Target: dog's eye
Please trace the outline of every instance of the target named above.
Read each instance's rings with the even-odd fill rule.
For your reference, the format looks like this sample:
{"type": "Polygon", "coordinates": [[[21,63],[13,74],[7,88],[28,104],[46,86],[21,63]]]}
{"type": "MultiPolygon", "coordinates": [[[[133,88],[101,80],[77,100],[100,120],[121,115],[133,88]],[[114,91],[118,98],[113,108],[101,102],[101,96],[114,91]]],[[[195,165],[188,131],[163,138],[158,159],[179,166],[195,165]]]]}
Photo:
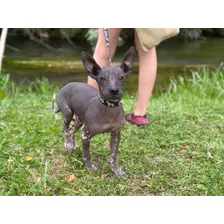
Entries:
{"type": "Polygon", "coordinates": [[[120,80],[124,80],[124,76],[120,76],[119,78],[120,80]]]}
{"type": "Polygon", "coordinates": [[[105,77],[104,78],[103,76],[99,78],[103,81],[105,80],[105,77]]]}

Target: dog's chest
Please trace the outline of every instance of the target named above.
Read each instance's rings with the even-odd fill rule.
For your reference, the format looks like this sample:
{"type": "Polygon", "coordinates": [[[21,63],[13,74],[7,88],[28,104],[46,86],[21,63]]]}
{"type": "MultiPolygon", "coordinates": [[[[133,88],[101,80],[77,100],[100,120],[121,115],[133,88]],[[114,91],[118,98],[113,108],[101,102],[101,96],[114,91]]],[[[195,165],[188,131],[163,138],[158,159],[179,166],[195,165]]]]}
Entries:
{"type": "Polygon", "coordinates": [[[92,134],[93,135],[101,134],[111,132],[115,132],[120,131],[123,127],[125,123],[125,121],[121,120],[118,122],[111,122],[113,123],[105,122],[96,124],[96,123],[94,124],[90,127],[90,131],[92,134]]]}
{"type": "Polygon", "coordinates": [[[101,125],[102,132],[109,132],[114,131],[121,130],[125,123],[125,121],[124,117],[117,117],[107,116],[109,117],[104,117],[102,118],[103,122],[101,123],[100,121],[100,127],[101,125]]]}
{"type": "Polygon", "coordinates": [[[85,125],[87,125],[90,132],[94,135],[102,133],[117,131],[121,130],[123,127],[125,123],[125,118],[123,110],[123,108],[119,110],[117,107],[117,111],[113,107],[113,109],[105,111],[97,111],[99,112],[93,115],[92,113],[91,116],[87,116],[87,118],[85,121],[85,125]]]}

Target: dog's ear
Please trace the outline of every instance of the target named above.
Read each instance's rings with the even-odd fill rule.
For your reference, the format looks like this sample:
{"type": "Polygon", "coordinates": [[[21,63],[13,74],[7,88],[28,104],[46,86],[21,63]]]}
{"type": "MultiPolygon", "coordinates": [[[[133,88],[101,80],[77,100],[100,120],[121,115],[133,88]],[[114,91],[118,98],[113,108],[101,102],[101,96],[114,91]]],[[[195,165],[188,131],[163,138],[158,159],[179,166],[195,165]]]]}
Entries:
{"type": "Polygon", "coordinates": [[[132,70],[135,58],[135,49],[134,47],[130,47],[129,49],[124,56],[120,65],[121,68],[127,77],[129,75],[132,73],[132,70]]]}
{"type": "Polygon", "coordinates": [[[82,53],[81,51],[81,55],[82,61],[84,66],[88,72],[90,77],[94,79],[96,79],[101,69],[99,65],[96,62],[92,56],[87,53],[83,51],[82,53]]]}

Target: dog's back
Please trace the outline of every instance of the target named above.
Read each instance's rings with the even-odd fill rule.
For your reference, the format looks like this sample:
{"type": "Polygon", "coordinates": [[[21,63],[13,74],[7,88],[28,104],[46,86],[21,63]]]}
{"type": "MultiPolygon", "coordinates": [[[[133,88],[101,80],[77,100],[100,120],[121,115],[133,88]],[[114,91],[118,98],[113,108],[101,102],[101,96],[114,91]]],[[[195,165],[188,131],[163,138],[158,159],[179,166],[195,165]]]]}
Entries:
{"type": "Polygon", "coordinates": [[[60,91],[57,97],[57,101],[58,107],[62,113],[66,110],[70,110],[79,117],[82,122],[84,122],[85,113],[86,113],[88,107],[89,101],[95,97],[95,99],[98,95],[98,90],[97,90],[93,87],[87,84],[78,82],[71,82],[64,86],[60,91]]]}

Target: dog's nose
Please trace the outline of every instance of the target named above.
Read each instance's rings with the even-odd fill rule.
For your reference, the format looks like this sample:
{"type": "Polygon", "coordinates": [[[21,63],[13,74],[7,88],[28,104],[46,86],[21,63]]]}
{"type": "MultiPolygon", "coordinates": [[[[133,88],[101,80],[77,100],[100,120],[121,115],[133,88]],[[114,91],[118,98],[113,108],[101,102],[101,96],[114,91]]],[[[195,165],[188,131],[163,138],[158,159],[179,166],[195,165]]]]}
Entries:
{"type": "Polygon", "coordinates": [[[110,91],[112,95],[115,95],[119,93],[119,90],[117,89],[111,89],[110,91]]]}

